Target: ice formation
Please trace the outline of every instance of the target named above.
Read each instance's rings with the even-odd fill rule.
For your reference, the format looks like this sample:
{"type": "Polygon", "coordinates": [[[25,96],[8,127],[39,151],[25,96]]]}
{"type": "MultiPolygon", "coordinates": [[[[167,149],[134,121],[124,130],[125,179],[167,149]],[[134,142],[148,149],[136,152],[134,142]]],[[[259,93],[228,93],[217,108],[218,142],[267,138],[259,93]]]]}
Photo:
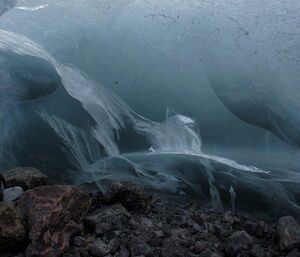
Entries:
{"type": "Polygon", "coordinates": [[[15,1],[1,0],[0,5],[0,58],[0,169],[18,165],[41,165],[53,179],[75,183],[96,182],[102,190],[106,180],[131,180],[156,190],[211,199],[214,209],[222,210],[228,206],[234,211],[239,208],[262,214],[272,212],[300,212],[299,167],[300,121],[297,114],[299,109],[299,50],[300,36],[298,27],[300,6],[296,0],[280,1],[212,1],[144,1],[50,0],[23,0],[15,1]]]}

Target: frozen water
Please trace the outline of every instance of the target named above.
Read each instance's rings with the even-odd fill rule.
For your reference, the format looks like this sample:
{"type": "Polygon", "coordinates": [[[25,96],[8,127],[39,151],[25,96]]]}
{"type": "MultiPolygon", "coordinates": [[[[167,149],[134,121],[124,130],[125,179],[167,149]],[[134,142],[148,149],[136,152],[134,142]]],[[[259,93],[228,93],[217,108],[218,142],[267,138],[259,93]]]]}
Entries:
{"type": "Polygon", "coordinates": [[[222,209],[224,203],[237,208],[277,212],[285,210],[298,213],[300,197],[299,184],[299,155],[300,133],[299,104],[300,20],[299,16],[300,4],[297,0],[281,1],[200,1],[151,1],[45,0],[4,1],[0,2],[0,72],[0,152],[2,169],[17,165],[41,165],[55,179],[77,183],[110,179],[132,180],[162,190],[211,198],[215,209],[222,209]]]}

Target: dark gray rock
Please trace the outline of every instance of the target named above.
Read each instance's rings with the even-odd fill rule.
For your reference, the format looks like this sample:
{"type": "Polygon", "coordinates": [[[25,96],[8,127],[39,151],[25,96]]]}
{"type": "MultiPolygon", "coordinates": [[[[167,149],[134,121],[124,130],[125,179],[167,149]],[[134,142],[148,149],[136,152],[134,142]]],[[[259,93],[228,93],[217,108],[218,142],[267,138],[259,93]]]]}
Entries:
{"type": "Polygon", "coordinates": [[[295,249],[289,253],[286,257],[300,257],[300,252],[295,249]]]}
{"type": "Polygon", "coordinates": [[[204,252],[209,246],[207,242],[202,240],[201,241],[197,241],[193,247],[192,249],[194,253],[198,254],[204,252]]]}
{"type": "Polygon", "coordinates": [[[117,257],[129,257],[130,256],[130,252],[126,249],[127,248],[121,247],[120,251],[114,256],[117,257]]]}
{"type": "Polygon", "coordinates": [[[236,231],[238,232],[234,232],[228,239],[226,243],[227,243],[225,247],[226,247],[226,252],[232,256],[236,256],[244,249],[249,249],[253,244],[253,238],[245,231],[236,231]]]}
{"type": "Polygon", "coordinates": [[[17,186],[15,187],[5,188],[3,191],[3,201],[5,202],[9,202],[14,201],[21,197],[24,192],[23,188],[19,186],[17,186]]]}
{"type": "Polygon", "coordinates": [[[136,185],[129,182],[114,182],[109,188],[105,194],[109,202],[114,203],[121,203],[124,207],[130,211],[146,211],[149,209],[152,198],[149,194],[145,193],[143,189],[136,185]]]}
{"type": "Polygon", "coordinates": [[[259,237],[263,238],[268,232],[269,231],[269,227],[268,224],[267,224],[263,221],[259,221],[257,225],[257,227],[255,233],[256,236],[259,237]]]}
{"type": "Polygon", "coordinates": [[[42,173],[42,172],[35,168],[29,167],[20,167],[22,168],[17,168],[6,171],[3,175],[6,182],[6,186],[9,187],[21,186],[24,190],[30,189],[38,186],[45,185],[47,184],[48,180],[47,176],[42,173]]]}
{"type": "Polygon", "coordinates": [[[208,248],[207,250],[206,250],[199,255],[199,257],[221,257],[221,254],[218,252],[209,250],[208,248]]]}
{"type": "Polygon", "coordinates": [[[0,174],[0,202],[4,201],[3,200],[3,191],[6,186],[5,180],[3,176],[3,175],[0,174]]]}
{"type": "Polygon", "coordinates": [[[161,256],[164,257],[184,257],[186,256],[184,252],[182,251],[177,251],[172,249],[166,248],[161,248],[161,256]]]}
{"type": "Polygon", "coordinates": [[[116,238],[112,238],[114,239],[111,239],[108,245],[110,249],[110,252],[114,254],[115,253],[119,250],[120,246],[120,240],[116,238]]]}
{"type": "Polygon", "coordinates": [[[26,232],[24,227],[21,221],[21,219],[16,210],[13,203],[0,203],[0,252],[3,250],[16,247],[18,244],[23,243],[26,239],[26,232]]]}
{"type": "Polygon", "coordinates": [[[109,231],[118,230],[128,224],[128,220],[130,217],[130,215],[124,207],[120,204],[115,204],[117,205],[108,206],[97,210],[87,217],[86,216],[85,222],[87,226],[94,230],[97,235],[101,235],[104,234],[109,231]]]}
{"type": "Polygon", "coordinates": [[[140,240],[134,240],[129,244],[131,244],[130,248],[131,256],[137,256],[142,255],[147,256],[152,252],[152,248],[145,242],[140,240]]]}
{"type": "Polygon", "coordinates": [[[287,216],[279,219],[278,223],[277,230],[279,237],[279,246],[281,250],[290,250],[296,247],[300,247],[300,226],[298,222],[291,216],[287,216]]]}
{"type": "Polygon", "coordinates": [[[109,254],[110,252],[110,247],[106,244],[100,239],[96,239],[90,246],[89,248],[89,252],[93,255],[91,256],[99,257],[103,257],[109,254]]]}
{"type": "Polygon", "coordinates": [[[73,240],[74,247],[75,246],[79,247],[83,246],[86,240],[86,238],[82,236],[75,236],[73,240]]]}
{"type": "Polygon", "coordinates": [[[20,253],[14,256],[15,257],[26,257],[24,253],[20,253]]]}
{"type": "Polygon", "coordinates": [[[265,251],[264,250],[260,245],[256,244],[254,245],[253,246],[250,253],[252,255],[250,256],[257,257],[265,257],[266,255],[265,251]]]}

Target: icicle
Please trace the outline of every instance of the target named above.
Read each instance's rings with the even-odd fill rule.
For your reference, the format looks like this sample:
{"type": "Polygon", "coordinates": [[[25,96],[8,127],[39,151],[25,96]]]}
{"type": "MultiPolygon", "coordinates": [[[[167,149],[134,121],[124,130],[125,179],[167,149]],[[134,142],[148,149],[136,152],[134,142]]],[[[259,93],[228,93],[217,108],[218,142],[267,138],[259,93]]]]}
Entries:
{"type": "Polygon", "coordinates": [[[206,163],[202,163],[205,165],[208,178],[208,180],[210,188],[209,190],[213,207],[214,210],[216,211],[220,211],[220,212],[224,211],[224,209],[223,204],[221,199],[220,194],[216,186],[215,187],[215,182],[214,178],[213,173],[212,174],[213,169],[209,161],[204,162],[206,163]]]}
{"type": "Polygon", "coordinates": [[[210,194],[212,202],[213,208],[216,211],[220,211],[220,212],[224,211],[223,205],[222,202],[219,191],[217,191],[219,190],[215,187],[214,182],[210,177],[209,181],[210,189],[210,194]]]}
{"type": "Polygon", "coordinates": [[[234,189],[231,185],[229,192],[230,192],[231,202],[232,213],[235,213],[236,209],[235,206],[236,194],[234,189]]]}

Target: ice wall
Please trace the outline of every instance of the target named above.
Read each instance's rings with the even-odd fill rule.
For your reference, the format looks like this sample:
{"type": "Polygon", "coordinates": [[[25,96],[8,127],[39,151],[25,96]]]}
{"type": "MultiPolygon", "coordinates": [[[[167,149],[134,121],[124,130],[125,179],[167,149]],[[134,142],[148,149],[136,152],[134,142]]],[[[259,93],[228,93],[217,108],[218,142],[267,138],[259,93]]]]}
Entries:
{"type": "MultiPolygon", "coordinates": [[[[164,183],[170,182],[173,188],[182,183],[197,191],[190,172],[180,172],[184,165],[194,167],[186,158],[204,158],[194,170],[206,170],[206,180],[210,181],[210,187],[220,189],[224,183],[228,197],[231,186],[237,190],[237,203],[240,192],[260,192],[272,206],[272,194],[280,195],[281,202],[297,210],[299,203],[299,192],[295,189],[299,182],[299,96],[300,52],[298,48],[300,41],[299,17],[300,5],[297,0],[281,1],[224,1],[220,0],[190,1],[150,1],[42,0],[26,0],[18,2],[15,8],[5,13],[0,19],[0,29],[14,33],[16,46],[3,34],[0,71],[4,74],[11,74],[9,91],[19,107],[22,99],[41,99],[22,105],[20,116],[15,110],[12,125],[16,121],[29,128],[20,137],[31,137],[30,132],[33,127],[42,132],[38,143],[41,148],[43,140],[49,142],[58,135],[53,145],[66,146],[76,160],[99,176],[110,176],[120,167],[133,172],[133,177],[147,177],[147,183],[158,186],[157,178],[147,172],[154,169],[164,183]],[[24,84],[30,95],[13,89],[24,84]],[[257,171],[272,171],[267,175],[257,175],[257,171]],[[175,115],[164,115],[169,106],[175,115]],[[219,170],[209,162],[217,163],[223,167],[219,170]],[[22,121],[20,117],[30,117],[30,122],[22,121]],[[111,161],[117,156],[121,166],[111,161]],[[99,144],[99,149],[90,148],[94,143],[99,144]],[[238,173],[244,171],[251,172],[239,177],[238,173]],[[126,153],[134,154],[132,158],[122,155],[126,153]],[[139,156],[139,151],[146,151],[146,155],[139,156]],[[27,46],[26,53],[19,52],[27,46]],[[151,166],[149,159],[157,164],[151,166]],[[104,170],[101,175],[95,171],[104,170]],[[46,140],[44,135],[52,135],[46,140]],[[148,156],[150,148],[153,155],[148,156]],[[102,160],[108,156],[113,159],[102,160]],[[79,145],[70,143],[76,141],[79,145]]],[[[12,149],[18,152],[16,159],[24,163],[22,149],[29,145],[13,137],[12,149]]],[[[5,109],[12,109],[11,105],[6,105],[5,109]]],[[[122,178],[130,178],[126,172],[122,178]]],[[[0,82],[7,81],[3,75],[0,82]]]]}

